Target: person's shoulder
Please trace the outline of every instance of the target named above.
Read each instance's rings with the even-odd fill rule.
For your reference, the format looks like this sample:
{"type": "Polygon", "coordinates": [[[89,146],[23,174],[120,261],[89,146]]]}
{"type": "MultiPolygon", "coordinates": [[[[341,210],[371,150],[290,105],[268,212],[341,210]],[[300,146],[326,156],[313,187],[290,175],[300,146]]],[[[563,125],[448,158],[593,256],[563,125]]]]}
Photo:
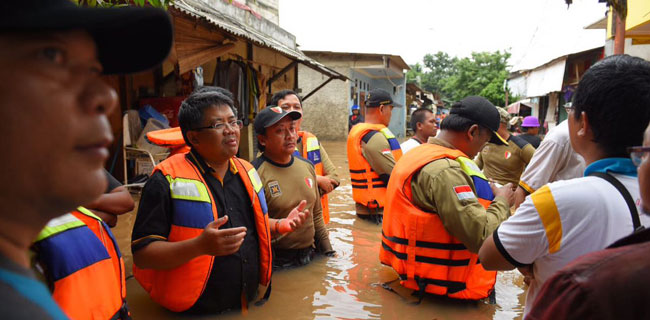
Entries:
{"type": "Polygon", "coordinates": [[[462,169],[460,165],[457,161],[447,158],[443,158],[432,161],[421,168],[419,172],[420,175],[425,175],[434,178],[438,177],[441,173],[451,173],[462,172],[462,169]]]}
{"type": "MultiPolygon", "coordinates": [[[[36,291],[40,291],[36,286],[36,281],[31,279],[26,282],[21,277],[15,278],[13,272],[5,272],[8,270],[0,268],[0,271],[7,274],[3,277],[10,281],[0,280],[0,302],[0,312],[5,319],[53,319],[52,314],[45,309],[44,302],[39,299],[44,298],[36,291]],[[15,286],[20,286],[22,290],[17,290],[15,286]],[[9,283],[14,281],[15,285],[9,283]]],[[[56,308],[54,302],[46,306],[56,308]]],[[[51,311],[56,312],[53,308],[51,311]]]]}
{"type": "Polygon", "coordinates": [[[301,168],[305,170],[314,171],[315,173],[314,165],[308,160],[298,155],[294,155],[294,165],[301,168]]]}
{"type": "Polygon", "coordinates": [[[510,142],[514,143],[519,149],[523,149],[527,146],[525,145],[530,145],[529,141],[528,141],[520,136],[511,135],[510,142]]]}
{"type": "Polygon", "coordinates": [[[263,163],[264,164],[266,162],[266,158],[262,155],[259,156],[251,162],[251,163],[256,170],[259,170],[263,163]]]}

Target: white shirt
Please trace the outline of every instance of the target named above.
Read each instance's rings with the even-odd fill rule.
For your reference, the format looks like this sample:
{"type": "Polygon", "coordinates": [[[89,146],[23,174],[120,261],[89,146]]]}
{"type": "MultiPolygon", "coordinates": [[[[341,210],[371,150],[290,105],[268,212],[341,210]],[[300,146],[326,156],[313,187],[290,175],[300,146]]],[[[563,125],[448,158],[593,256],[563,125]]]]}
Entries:
{"type": "MultiPolygon", "coordinates": [[[[527,294],[525,313],[532,307],[536,294],[546,280],[556,272],[581,255],[603,249],[617,240],[632,233],[634,229],[630,211],[624,199],[613,185],[601,178],[592,176],[555,182],[543,187],[526,199],[513,216],[500,225],[494,235],[495,244],[503,256],[516,266],[534,264],[534,279],[531,283],[527,294]]],[[[625,186],[632,196],[639,211],[640,198],[637,178],[618,174],[612,174],[625,186]]],[[[641,225],[650,226],[650,217],[640,213],[641,225]]]]}
{"type": "Polygon", "coordinates": [[[583,158],[572,149],[570,142],[568,126],[568,122],[565,120],[550,131],[543,140],[540,145],[536,150],[530,162],[522,174],[520,180],[520,186],[530,193],[531,193],[548,183],[561,180],[566,180],[581,177],[585,169],[585,163],[583,158]]]}
{"type": "Polygon", "coordinates": [[[417,140],[413,138],[410,138],[401,144],[400,147],[402,151],[402,154],[404,154],[410,150],[420,145],[421,143],[417,140]]]}

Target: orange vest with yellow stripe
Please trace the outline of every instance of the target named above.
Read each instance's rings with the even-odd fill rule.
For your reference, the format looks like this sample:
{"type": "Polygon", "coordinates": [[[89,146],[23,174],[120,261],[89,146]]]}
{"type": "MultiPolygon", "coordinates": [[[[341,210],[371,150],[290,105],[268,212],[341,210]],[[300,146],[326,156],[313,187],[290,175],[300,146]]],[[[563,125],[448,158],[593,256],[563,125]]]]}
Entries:
{"type": "Polygon", "coordinates": [[[347,151],[350,175],[354,201],[369,208],[383,208],[386,194],[386,185],[363,156],[361,146],[362,140],[370,131],[377,131],[382,134],[388,141],[390,146],[390,150],[396,162],[401,158],[402,154],[399,142],[388,128],[381,124],[359,123],[352,128],[349,134],[347,142],[347,151]]]}
{"type": "MultiPolygon", "coordinates": [[[[324,168],[321,155],[319,142],[316,136],[309,132],[303,131],[298,131],[298,135],[300,136],[302,143],[302,154],[300,154],[297,149],[294,154],[309,160],[314,166],[316,175],[320,176],[324,176],[324,168]]],[[[328,195],[326,194],[321,196],[322,213],[325,225],[330,222],[328,195]]]]}
{"type": "Polygon", "coordinates": [[[46,227],[42,230],[33,246],[39,265],[43,268],[44,274],[53,288],[53,298],[70,319],[130,319],[126,303],[126,291],[123,259],[116,241],[108,226],[101,219],[85,208],[80,207],[76,211],[51,220],[46,227]]]}
{"type": "Polygon", "coordinates": [[[464,171],[471,177],[474,183],[474,190],[460,190],[459,199],[465,191],[465,196],[476,197],[485,208],[489,206],[494,197],[488,182],[477,166],[460,151],[431,144],[423,144],[405,155],[394,167],[388,187],[387,198],[382,227],[382,245],[380,249],[380,261],[396,270],[404,287],[438,295],[445,295],[452,298],[477,300],[486,297],[492,292],[496,278],[496,271],[486,271],[478,261],[478,255],[468,251],[464,244],[448,233],[437,213],[425,212],[413,204],[411,185],[412,178],[421,168],[435,160],[446,158],[456,160],[464,171]]]}
{"type": "MultiPolygon", "coordinates": [[[[186,158],[185,154],[178,154],[167,159],[156,166],[153,171],[161,171],[169,180],[173,211],[172,224],[167,241],[172,242],[188,240],[198,237],[209,223],[219,218],[215,201],[198,168],[186,158]]],[[[140,269],[134,264],[133,271],[136,279],[150,295],[153,300],[168,309],[177,312],[184,311],[193,306],[202,294],[205,288],[213,267],[214,257],[209,255],[201,255],[176,268],[167,270],[140,269]]],[[[239,175],[245,186],[252,202],[259,244],[260,266],[260,284],[267,286],[271,280],[272,265],[271,237],[267,212],[267,207],[262,183],[257,173],[251,164],[238,158],[232,158],[239,175]]]]}

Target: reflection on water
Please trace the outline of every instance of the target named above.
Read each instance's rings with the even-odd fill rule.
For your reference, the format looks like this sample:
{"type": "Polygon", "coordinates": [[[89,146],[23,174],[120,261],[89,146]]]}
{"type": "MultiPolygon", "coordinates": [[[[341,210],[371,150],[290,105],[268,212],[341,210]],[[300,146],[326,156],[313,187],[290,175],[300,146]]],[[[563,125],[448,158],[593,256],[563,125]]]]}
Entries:
{"type": "MultiPolygon", "coordinates": [[[[523,277],[516,271],[500,273],[496,284],[497,304],[491,305],[484,302],[461,302],[426,296],[420,305],[414,305],[417,299],[411,295],[411,291],[400,286],[398,282],[389,283],[393,293],[380,285],[394,280],[398,277],[391,268],[381,265],[378,258],[380,241],[381,227],[355,218],[344,142],[328,142],[324,144],[342,179],[342,184],[330,195],[331,220],[328,226],[331,241],[338,255],[332,258],[318,257],[309,265],[298,269],[278,271],[273,274],[272,297],[263,307],[250,306],[247,318],[259,319],[406,319],[520,319],[523,309],[524,292],[523,277]]],[[[134,278],[127,280],[128,302],[134,319],[184,319],[154,304],[134,278]]],[[[129,248],[130,232],[134,217],[130,215],[121,219],[115,231],[124,254],[129,274],[132,262],[129,248]]],[[[242,318],[242,313],[235,312],[218,317],[227,319],[242,318]]]]}

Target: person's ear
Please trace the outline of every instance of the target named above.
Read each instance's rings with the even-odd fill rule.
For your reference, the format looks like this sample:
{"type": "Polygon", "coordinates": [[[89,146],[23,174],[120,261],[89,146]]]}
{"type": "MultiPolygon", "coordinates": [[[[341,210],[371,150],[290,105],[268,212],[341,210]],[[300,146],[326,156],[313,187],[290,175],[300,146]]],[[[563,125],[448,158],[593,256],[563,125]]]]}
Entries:
{"type": "Polygon", "coordinates": [[[257,137],[258,141],[262,146],[266,147],[266,137],[263,135],[258,134],[257,137]]]}
{"type": "Polygon", "coordinates": [[[200,140],[198,137],[198,131],[196,131],[190,130],[192,131],[187,131],[186,136],[190,143],[194,146],[196,146],[200,144],[200,140]]]}
{"type": "Polygon", "coordinates": [[[469,141],[471,141],[477,138],[480,134],[480,128],[477,124],[473,124],[468,130],[467,133],[467,137],[469,141]]]}
{"type": "Polygon", "coordinates": [[[421,129],[424,124],[420,122],[417,122],[416,125],[417,130],[420,131],[421,129]]]}
{"type": "Polygon", "coordinates": [[[585,112],[581,112],[581,117],[578,123],[579,128],[577,132],[577,135],[582,138],[587,136],[591,134],[591,131],[588,117],[586,113],[585,112]]]}

